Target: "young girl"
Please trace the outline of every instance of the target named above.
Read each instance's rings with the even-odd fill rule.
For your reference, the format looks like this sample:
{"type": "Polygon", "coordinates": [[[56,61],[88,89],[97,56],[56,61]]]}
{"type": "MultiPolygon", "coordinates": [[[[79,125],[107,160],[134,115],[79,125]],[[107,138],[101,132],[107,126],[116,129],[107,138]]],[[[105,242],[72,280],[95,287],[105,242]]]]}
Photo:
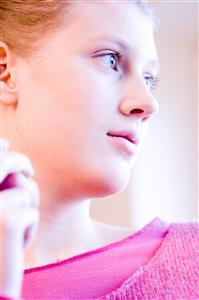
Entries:
{"type": "Polygon", "coordinates": [[[0,299],[129,299],[194,299],[198,298],[196,263],[196,237],[197,227],[196,223],[178,224],[168,224],[157,217],[136,233],[129,229],[116,227],[93,220],[89,215],[89,208],[91,199],[113,195],[125,188],[142,139],[146,132],[148,123],[152,116],[158,109],[158,104],[151,91],[158,77],[158,60],[153,37],[154,22],[150,10],[142,0],[107,1],[1,0],[0,7],[1,40],[0,45],[1,165],[0,174],[1,217],[1,256],[0,299]]]}

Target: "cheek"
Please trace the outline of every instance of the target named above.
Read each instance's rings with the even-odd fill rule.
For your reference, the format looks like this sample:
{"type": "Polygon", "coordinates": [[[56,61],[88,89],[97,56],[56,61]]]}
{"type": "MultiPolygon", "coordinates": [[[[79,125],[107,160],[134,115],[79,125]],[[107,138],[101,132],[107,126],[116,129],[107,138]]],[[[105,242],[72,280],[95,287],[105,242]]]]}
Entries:
{"type": "Polygon", "coordinates": [[[105,80],[106,76],[83,66],[78,65],[69,69],[64,66],[59,70],[51,69],[42,65],[40,68],[33,72],[33,78],[26,82],[26,89],[24,89],[23,102],[20,108],[21,122],[21,126],[25,129],[24,133],[36,146],[37,142],[43,149],[42,156],[46,150],[50,151],[58,147],[60,152],[65,151],[69,154],[76,150],[86,154],[94,152],[93,142],[97,148],[96,142],[103,138],[108,130],[114,126],[113,121],[116,109],[115,96],[113,94],[114,87],[110,85],[110,80],[105,80]]]}
{"type": "Polygon", "coordinates": [[[110,120],[110,115],[115,112],[114,107],[114,103],[113,98],[111,95],[111,89],[103,81],[96,77],[94,78],[91,73],[87,72],[88,73],[81,73],[82,75],[77,77],[75,72],[71,77],[69,81],[58,83],[55,89],[54,88],[55,93],[52,97],[57,100],[62,115],[65,121],[76,130],[77,129],[81,129],[86,131],[87,128],[95,127],[99,124],[103,124],[110,120]]]}

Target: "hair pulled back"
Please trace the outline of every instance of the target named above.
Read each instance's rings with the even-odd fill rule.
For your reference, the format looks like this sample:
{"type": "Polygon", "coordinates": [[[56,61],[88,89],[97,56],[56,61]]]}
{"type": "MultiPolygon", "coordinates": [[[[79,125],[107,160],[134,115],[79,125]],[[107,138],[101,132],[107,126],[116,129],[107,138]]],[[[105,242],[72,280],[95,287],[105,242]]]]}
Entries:
{"type": "MultiPolygon", "coordinates": [[[[23,57],[30,55],[35,51],[41,38],[56,30],[66,18],[67,10],[69,13],[69,7],[73,1],[63,0],[0,0],[0,40],[6,44],[16,53],[23,57]]],[[[151,16],[151,11],[145,0],[130,0],[141,8],[144,13],[151,16]]]]}

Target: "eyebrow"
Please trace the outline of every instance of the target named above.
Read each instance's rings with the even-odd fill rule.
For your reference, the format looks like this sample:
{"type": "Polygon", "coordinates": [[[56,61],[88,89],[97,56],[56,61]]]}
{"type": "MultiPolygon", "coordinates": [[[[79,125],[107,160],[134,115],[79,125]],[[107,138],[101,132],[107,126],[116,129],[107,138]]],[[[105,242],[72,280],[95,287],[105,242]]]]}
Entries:
{"type": "MultiPolygon", "coordinates": [[[[129,47],[128,43],[124,40],[118,37],[119,36],[111,35],[112,34],[108,35],[107,34],[105,35],[100,35],[95,38],[89,39],[89,42],[95,42],[99,40],[102,40],[115,43],[116,44],[121,48],[125,49],[125,51],[129,53],[133,52],[133,49],[130,47],[129,47]]],[[[160,65],[158,60],[155,59],[147,61],[147,67],[151,67],[155,69],[159,72],[160,68],[160,65]]]]}

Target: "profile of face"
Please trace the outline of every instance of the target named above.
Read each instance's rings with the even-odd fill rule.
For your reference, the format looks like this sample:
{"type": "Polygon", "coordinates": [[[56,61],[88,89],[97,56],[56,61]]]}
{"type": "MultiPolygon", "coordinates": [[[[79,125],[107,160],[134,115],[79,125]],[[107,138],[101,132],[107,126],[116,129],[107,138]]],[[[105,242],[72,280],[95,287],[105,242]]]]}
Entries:
{"type": "Polygon", "coordinates": [[[158,104],[152,93],[151,89],[157,74],[157,55],[154,42],[152,21],[141,9],[131,2],[77,2],[72,4],[69,15],[70,21],[40,41],[41,45],[35,54],[27,59],[17,58],[16,65],[13,71],[17,88],[17,105],[10,115],[15,132],[17,149],[25,153],[32,161],[36,174],[35,178],[42,185],[56,190],[61,198],[69,195],[75,199],[83,198],[104,197],[121,191],[128,182],[131,169],[139,147],[131,144],[124,139],[111,137],[108,133],[115,133],[123,131],[131,132],[138,137],[140,142],[145,134],[148,123],[151,117],[158,109],[158,104]]]}

